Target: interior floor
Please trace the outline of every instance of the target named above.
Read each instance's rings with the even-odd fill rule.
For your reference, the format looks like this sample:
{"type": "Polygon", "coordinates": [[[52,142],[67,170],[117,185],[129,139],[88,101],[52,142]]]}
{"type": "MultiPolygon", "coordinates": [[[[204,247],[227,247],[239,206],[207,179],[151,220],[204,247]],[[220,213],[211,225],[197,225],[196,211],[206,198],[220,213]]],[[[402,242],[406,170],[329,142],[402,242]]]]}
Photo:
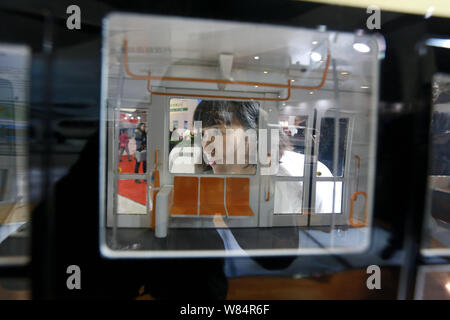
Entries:
{"type": "MultiPolygon", "coordinates": [[[[291,275],[302,276],[314,273],[319,273],[337,272],[351,268],[357,268],[363,266],[367,267],[367,255],[332,255],[328,253],[323,255],[297,256],[288,267],[278,270],[269,270],[263,267],[254,259],[248,256],[234,257],[225,258],[225,272],[228,277],[236,277],[248,275],[291,275]]],[[[161,239],[156,238],[150,229],[140,229],[122,228],[117,230],[117,242],[119,250],[128,250],[132,249],[143,250],[225,250],[224,242],[219,234],[218,229],[170,229],[167,238],[161,239]]],[[[328,228],[308,228],[284,227],[282,228],[241,228],[232,230],[233,235],[243,250],[250,249],[291,248],[302,246],[312,248],[324,248],[327,243],[329,244],[331,233],[328,228]]],[[[369,250],[374,264],[381,265],[401,263],[403,254],[399,251],[387,260],[381,258],[381,253],[388,245],[390,233],[381,227],[373,227],[369,250]]],[[[334,246],[357,245],[361,238],[362,229],[334,229],[334,246]]],[[[108,244],[112,244],[113,230],[108,228],[107,233],[108,244]]]]}
{"type": "MultiPolygon", "coordinates": [[[[149,229],[131,228],[119,228],[117,231],[117,241],[119,245],[119,251],[121,246],[128,247],[133,246],[139,250],[221,250],[225,249],[223,238],[229,235],[224,233],[230,231],[240,247],[244,250],[263,249],[284,249],[307,248],[348,247],[355,247],[355,244],[360,244],[364,239],[368,230],[365,228],[336,228],[332,230],[328,227],[274,227],[270,228],[248,228],[216,229],[170,228],[166,238],[156,238],[153,231],[149,229]]],[[[107,235],[108,243],[112,243],[113,234],[112,229],[107,229],[107,235]]]]}

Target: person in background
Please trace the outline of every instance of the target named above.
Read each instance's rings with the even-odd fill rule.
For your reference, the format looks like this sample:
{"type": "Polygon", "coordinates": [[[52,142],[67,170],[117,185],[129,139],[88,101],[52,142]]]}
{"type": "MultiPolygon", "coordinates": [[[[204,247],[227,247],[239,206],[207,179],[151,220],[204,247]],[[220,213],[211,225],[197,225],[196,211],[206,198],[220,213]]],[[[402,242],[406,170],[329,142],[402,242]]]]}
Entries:
{"type": "Polygon", "coordinates": [[[128,146],[129,142],[129,137],[125,129],[121,132],[119,139],[120,143],[120,149],[119,155],[120,153],[120,161],[122,161],[122,156],[124,152],[125,150],[126,152],[128,157],[128,161],[132,161],[131,160],[130,154],[128,146]]]}
{"type": "MultiPolygon", "coordinates": [[[[147,138],[146,127],[145,123],[140,123],[136,129],[135,130],[136,152],[136,157],[135,155],[136,160],[135,171],[136,175],[139,171],[140,164],[142,161],[143,165],[143,172],[146,173],[146,157],[145,153],[147,145],[146,146],[147,138]],[[140,155],[137,154],[139,153],[140,155]]],[[[137,183],[141,183],[139,179],[136,179],[135,182],[137,183]]]]}

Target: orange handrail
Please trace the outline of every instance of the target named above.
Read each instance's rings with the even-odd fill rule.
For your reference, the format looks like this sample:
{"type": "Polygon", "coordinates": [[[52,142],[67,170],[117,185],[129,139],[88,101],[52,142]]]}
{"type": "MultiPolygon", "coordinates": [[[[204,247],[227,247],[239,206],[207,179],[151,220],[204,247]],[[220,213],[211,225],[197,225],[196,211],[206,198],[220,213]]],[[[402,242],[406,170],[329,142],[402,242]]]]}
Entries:
{"type": "Polygon", "coordinates": [[[213,79],[197,78],[157,76],[151,76],[149,72],[148,75],[137,75],[132,73],[129,68],[128,49],[128,44],[127,40],[124,40],[124,61],[125,71],[127,75],[134,79],[151,81],[149,80],[174,81],[195,82],[242,85],[283,88],[287,88],[289,90],[287,98],[275,99],[277,98],[267,98],[245,97],[234,97],[226,96],[208,95],[186,94],[173,93],[153,92],[149,89],[149,82],[147,85],[147,90],[152,93],[158,95],[167,95],[201,97],[221,98],[230,99],[261,100],[266,101],[285,101],[290,98],[290,89],[317,90],[322,88],[325,84],[331,59],[330,55],[328,53],[324,72],[321,81],[318,86],[300,86],[292,85],[290,80],[288,80],[288,84],[270,83],[256,82],[213,79]]]}
{"type": "Polygon", "coordinates": [[[290,81],[288,81],[288,95],[284,98],[268,98],[252,97],[230,96],[217,95],[197,94],[178,93],[170,92],[161,92],[151,91],[150,81],[152,77],[149,71],[147,81],[147,90],[150,94],[159,95],[170,96],[193,97],[207,98],[222,99],[226,99],[249,100],[272,101],[286,101],[290,99],[291,93],[290,81]]]}
{"type": "Polygon", "coordinates": [[[349,221],[351,226],[357,228],[366,226],[367,223],[368,211],[367,203],[368,197],[367,193],[362,191],[357,191],[352,194],[350,200],[350,212],[349,221]],[[362,195],[365,197],[364,212],[364,218],[363,222],[358,224],[353,221],[354,203],[354,202],[357,198],[358,195],[362,195]]]}

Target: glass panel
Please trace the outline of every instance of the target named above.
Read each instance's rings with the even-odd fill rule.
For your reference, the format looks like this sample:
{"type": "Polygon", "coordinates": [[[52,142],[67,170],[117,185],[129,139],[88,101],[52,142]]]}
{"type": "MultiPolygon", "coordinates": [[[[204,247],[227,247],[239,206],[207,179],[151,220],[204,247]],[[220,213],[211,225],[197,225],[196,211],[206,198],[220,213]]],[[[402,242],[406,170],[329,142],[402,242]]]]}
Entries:
{"type": "Polygon", "coordinates": [[[275,184],[275,195],[274,214],[294,214],[302,213],[303,195],[303,181],[277,181],[275,184]]]}
{"type": "Polygon", "coordinates": [[[201,99],[170,99],[169,146],[169,171],[172,173],[194,173],[201,171],[200,166],[195,164],[192,157],[194,156],[193,150],[194,146],[194,113],[198,104],[200,103],[201,99]]]}
{"type": "Polygon", "coordinates": [[[259,103],[251,101],[247,102],[237,101],[188,99],[170,99],[169,144],[169,169],[171,173],[225,174],[239,174],[252,175],[256,173],[257,146],[259,109],[259,103]],[[203,135],[196,140],[197,131],[203,135]],[[194,129],[194,121],[198,127],[194,129]]]}
{"type": "Polygon", "coordinates": [[[281,129],[280,142],[280,148],[281,152],[280,165],[278,173],[278,176],[303,176],[304,174],[305,153],[306,139],[306,132],[308,120],[308,116],[282,114],[279,118],[279,124],[281,129]]]}
{"type": "Polygon", "coordinates": [[[450,300],[450,265],[440,265],[436,266],[428,266],[420,267],[417,277],[416,290],[415,295],[415,299],[420,300],[450,300]]]}
{"type": "MultiPolygon", "coordinates": [[[[333,181],[317,181],[316,184],[315,210],[315,213],[342,213],[342,190],[343,184],[341,181],[337,181],[335,185],[333,181]],[[333,192],[335,196],[335,202],[333,203],[333,192]],[[333,210],[333,206],[334,204],[334,212],[333,210]]],[[[364,210],[364,206],[362,206],[362,210],[364,210]]]]}
{"type": "Polygon", "coordinates": [[[146,153],[148,141],[147,140],[148,136],[147,134],[148,128],[146,127],[147,121],[147,112],[148,111],[134,108],[122,108],[120,112],[119,138],[118,145],[118,156],[119,154],[118,171],[121,174],[144,173],[144,167],[146,167],[146,153]]]}
{"type": "Polygon", "coordinates": [[[20,264],[26,261],[28,254],[30,234],[29,213],[28,181],[27,125],[29,80],[29,65],[30,53],[28,47],[16,45],[0,45],[0,266],[3,262],[8,263],[20,264]]]}
{"type": "MultiPolygon", "coordinates": [[[[317,172],[317,176],[325,177],[329,177],[333,176],[333,165],[334,157],[333,159],[335,135],[335,119],[331,117],[327,117],[321,119],[321,125],[319,131],[320,132],[318,165],[317,172]]],[[[342,118],[338,120],[340,124],[339,131],[338,162],[337,165],[337,176],[343,177],[345,161],[348,123],[348,119],[342,118]]]]}
{"type": "Polygon", "coordinates": [[[147,212],[146,208],[147,200],[147,183],[145,180],[135,179],[119,179],[118,182],[117,207],[118,205],[117,212],[119,214],[146,214],[147,212]]]}
{"type": "Polygon", "coordinates": [[[434,249],[438,249],[445,254],[450,254],[450,147],[450,75],[439,74],[434,77],[433,86],[433,108],[431,126],[431,150],[429,176],[429,186],[427,204],[426,224],[424,240],[424,248],[434,249]]]}
{"type": "MultiPolygon", "coordinates": [[[[361,163],[356,191],[368,194],[368,208],[371,208],[374,165],[374,144],[376,133],[376,93],[377,73],[373,74],[381,55],[372,35],[360,35],[370,49],[365,53],[354,50],[355,34],[309,29],[175,17],[118,14],[109,15],[104,26],[102,74],[105,80],[102,101],[102,117],[111,117],[111,111],[132,108],[148,109],[149,152],[159,152],[161,165],[149,163],[152,177],[160,173],[160,185],[155,184],[153,195],[147,195],[147,215],[115,214],[118,189],[120,197],[139,188],[131,176],[120,175],[129,181],[116,180],[118,164],[128,174],[132,169],[125,149],[121,162],[116,163],[119,145],[119,111],[113,119],[103,119],[102,141],[110,138],[108,145],[102,145],[102,189],[101,213],[104,224],[100,238],[105,242],[109,235],[140,245],[129,250],[106,250],[103,242],[101,248],[103,255],[110,257],[169,257],[176,256],[203,257],[236,255],[329,254],[326,249],[333,244],[334,230],[339,226],[343,233],[356,229],[351,226],[342,199],[343,190],[351,189],[355,179],[350,180],[351,187],[344,188],[344,166],[348,162],[348,172],[356,172],[356,162],[345,158],[349,120],[342,115],[353,115],[358,143],[352,146],[352,157],[358,155],[361,163]],[[340,88],[341,112],[338,162],[333,163],[334,113],[336,104],[333,88],[340,88]],[[304,162],[315,140],[319,144],[310,158],[318,162],[317,190],[311,188],[311,174],[304,162]],[[335,212],[346,213],[337,215],[314,214],[315,208],[308,207],[317,191],[318,212],[330,212],[335,202],[335,212]],[[335,199],[329,189],[334,165],[338,179],[335,199]],[[286,144],[277,144],[280,130],[286,144]],[[256,131],[256,140],[253,145],[252,130],[256,131]],[[320,122],[324,110],[328,110],[325,118],[320,122]],[[116,183],[130,184],[116,188],[116,183]],[[280,150],[283,158],[274,156],[280,150]],[[361,79],[368,80],[362,87],[361,79]]],[[[334,243],[341,252],[358,252],[368,244],[371,225],[364,225],[356,230],[364,235],[364,241],[334,243]]],[[[148,171],[146,187],[142,185],[141,196],[150,186],[150,175],[148,171]]]]}

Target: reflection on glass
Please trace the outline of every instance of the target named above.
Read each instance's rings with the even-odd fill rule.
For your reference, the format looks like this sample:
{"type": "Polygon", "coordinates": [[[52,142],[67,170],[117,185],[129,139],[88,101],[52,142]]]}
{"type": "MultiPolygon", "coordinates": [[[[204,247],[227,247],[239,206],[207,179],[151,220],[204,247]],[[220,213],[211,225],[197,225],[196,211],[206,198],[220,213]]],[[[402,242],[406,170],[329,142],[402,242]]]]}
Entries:
{"type": "MultiPolygon", "coordinates": [[[[354,33],[339,33],[338,45],[330,47],[326,38],[331,34],[298,28],[276,27],[205,20],[117,14],[109,16],[104,33],[105,71],[108,83],[108,101],[102,107],[112,106],[102,115],[113,116],[113,123],[108,122],[102,134],[108,136],[108,159],[115,164],[111,168],[102,157],[105,173],[101,181],[107,201],[101,213],[107,222],[102,232],[139,242],[142,256],[189,256],[253,254],[255,249],[284,250],[312,249],[317,254],[332,244],[330,226],[344,226],[342,234],[351,229],[365,237],[360,241],[339,242],[339,249],[358,250],[368,242],[363,231],[371,228],[350,228],[348,209],[349,196],[343,199],[344,190],[369,192],[371,184],[373,163],[364,155],[373,153],[372,138],[376,128],[374,92],[359,87],[339,92],[342,100],[337,160],[334,151],[334,110],[336,103],[331,89],[345,81],[332,69],[355,70],[345,78],[357,81],[360,75],[371,81],[378,81],[369,66],[377,63],[377,48],[363,56],[347,44],[354,42],[354,33]],[[121,110],[139,100],[135,107],[148,110],[152,115],[148,121],[151,152],[160,151],[160,188],[155,198],[144,191],[151,186],[151,174],[139,175],[140,184],[134,180],[133,126],[118,125],[119,113],[110,110],[121,110]],[[358,143],[351,151],[361,153],[363,164],[357,190],[350,189],[345,183],[354,184],[343,172],[355,172],[356,161],[348,161],[353,155],[347,145],[349,124],[359,124],[358,143]],[[127,211],[122,204],[124,198],[139,203],[131,193],[139,193],[148,215],[136,215],[137,209],[127,211]],[[316,50],[315,42],[322,44],[322,59],[311,62],[311,51],[316,50]],[[135,235],[130,231],[130,227],[150,229],[135,235]],[[116,154],[122,174],[123,181],[117,178],[116,154]],[[327,52],[332,57],[342,57],[331,65],[327,52]],[[153,45],[165,50],[161,52],[153,51],[153,45]],[[292,46],[298,42],[306,43],[304,47],[292,46]],[[281,144],[275,146],[279,132],[281,144]],[[254,144],[252,130],[257,133],[254,144]],[[357,114],[354,118],[342,118],[357,114]]],[[[121,252],[103,252],[107,255],[120,256],[121,252]]],[[[141,163],[137,172],[145,171],[141,163]]]]}
{"type": "Polygon", "coordinates": [[[118,180],[117,206],[118,204],[117,213],[120,214],[146,214],[147,196],[147,183],[145,180],[127,179],[118,180]]]}
{"type": "Polygon", "coordinates": [[[278,176],[294,176],[303,177],[304,175],[305,152],[307,123],[308,117],[306,116],[290,115],[280,115],[279,122],[281,131],[280,134],[280,165],[278,173],[278,176]]]}
{"type": "Polygon", "coordinates": [[[256,171],[257,136],[259,117],[259,104],[252,101],[247,102],[219,100],[170,99],[169,169],[171,173],[193,173],[254,175],[256,171]],[[197,143],[196,134],[201,135],[197,143]],[[199,126],[197,130],[194,125],[199,126]]]}
{"type": "Polygon", "coordinates": [[[450,265],[440,265],[438,266],[425,266],[420,268],[417,277],[415,297],[416,300],[450,300],[450,265]]]}
{"type": "Polygon", "coordinates": [[[0,45],[0,266],[4,262],[19,261],[13,257],[23,257],[28,255],[27,251],[29,238],[22,235],[28,235],[29,219],[28,207],[29,203],[28,195],[27,158],[27,143],[26,138],[27,120],[26,116],[28,107],[29,61],[30,54],[27,47],[11,45],[0,45]]]}
{"type": "Polygon", "coordinates": [[[275,184],[275,193],[274,214],[297,214],[302,213],[303,195],[303,181],[277,181],[275,184]]]}
{"type": "Polygon", "coordinates": [[[425,232],[424,247],[432,249],[443,249],[448,254],[450,254],[450,182],[450,75],[439,74],[434,77],[433,86],[433,108],[431,126],[431,150],[429,176],[429,184],[427,212],[426,220],[427,224],[425,232]]]}
{"type": "Polygon", "coordinates": [[[315,212],[316,213],[341,213],[342,207],[342,190],[343,182],[337,181],[335,185],[333,181],[317,181],[316,184],[315,212]],[[334,194],[334,199],[335,199],[333,204],[333,192],[334,194]]]}

